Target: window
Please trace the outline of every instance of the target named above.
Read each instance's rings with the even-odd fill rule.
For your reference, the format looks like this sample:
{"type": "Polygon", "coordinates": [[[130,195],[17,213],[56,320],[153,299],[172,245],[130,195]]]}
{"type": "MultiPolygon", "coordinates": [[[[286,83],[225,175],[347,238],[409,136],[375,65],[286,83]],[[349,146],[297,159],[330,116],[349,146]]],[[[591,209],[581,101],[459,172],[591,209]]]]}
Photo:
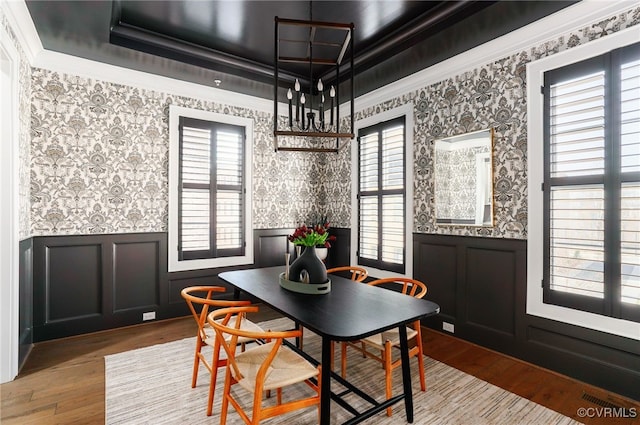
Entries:
{"type": "Polygon", "coordinates": [[[251,144],[246,141],[250,132],[244,119],[182,108],[172,107],[170,114],[172,127],[170,193],[170,216],[169,248],[170,254],[170,271],[197,268],[225,266],[252,262],[250,235],[248,212],[250,194],[246,190],[248,181],[247,160],[251,144]]]}
{"type": "Polygon", "coordinates": [[[178,247],[180,259],[210,258],[243,255],[245,247],[242,226],[245,207],[243,201],[244,197],[243,162],[244,128],[235,126],[184,117],[180,117],[179,131],[180,137],[179,188],[179,200],[178,247]]]}
{"type": "Polygon", "coordinates": [[[406,166],[405,117],[398,118],[358,130],[358,235],[357,264],[391,272],[404,274],[406,266],[406,166]]]}
{"type": "Polygon", "coordinates": [[[544,73],[544,183],[543,188],[544,210],[544,255],[543,298],[546,303],[632,321],[640,321],[640,44],[634,44],[544,73]]]}

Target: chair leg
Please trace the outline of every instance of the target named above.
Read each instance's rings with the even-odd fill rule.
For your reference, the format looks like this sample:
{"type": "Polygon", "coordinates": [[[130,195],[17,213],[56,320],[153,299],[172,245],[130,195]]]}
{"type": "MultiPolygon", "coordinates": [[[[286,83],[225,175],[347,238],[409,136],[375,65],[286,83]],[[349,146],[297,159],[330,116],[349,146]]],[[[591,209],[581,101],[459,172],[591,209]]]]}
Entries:
{"type": "Polygon", "coordinates": [[[330,367],[333,372],[334,366],[334,360],[335,342],[333,341],[332,340],[330,344],[331,346],[331,356],[330,367]]]}
{"type": "Polygon", "coordinates": [[[416,336],[416,342],[418,350],[417,352],[418,358],[419,372],[421,388],[422,391],[426,391],[426,383],[424,365],[424,359],[422,342],[421,335],[420,326],[418,322],[418,332],[416,336]]]}
{"type": "Polygon", "coordinates": [[[211,416],[212,414],[213,403],[218,369],[220,345],[217,338],[214,343],[213,352],[213,356],[211,365],[210,376],[210,381],[208,398],[207,411],[207,416],[211,416]]]}
{"type": "Polygon", "coordinates": [[[317,403],[318,409],[318,422],[320,425],[321,421],[321,407],[320,396],[322,392],[322,384],[323,386],[322,377],[322,366],[318,364],[318,373],[317,382],[316,389],[317,387],[318,405],[317,403]]]}
{"type": "Polygon", "coordinates": [[[341,342],[341,374],[342,378],[346,378],[347,358],[347,343],[345,342],[341,342]]]}
{"type": "MultiPolygon", "coordinates": [[[[261,413],[262,407],[262,385],[264,385],[263,381],[256,384],[259,386],[254,393],[252,413],[252,417],[251,420],[252,424],[259,424],[261,418],[262,412],[261,413]]],[[[280,393],[281,389],[279,388],[277,389],[278,397],[279,399],[281,395],[280,393]]]]}
{"type": "MultiPolygon", "coordinates": [[[[390,341],[385,342],[384,358],[385,380],[386,394],[386,398],[389,399],[392,397],[392,345],[390,341]]],[[[387,416],[392,416],[392,408],[388,406],[387,411],[387,416]]]]}
{"type": "Polygon", "coordinates": [[[199,355],[201,351],[202,343],[202,342],[199,336],[196,339],[196,345],[194,357],[194,362],[192,378],[192,382],[191,384],[192,388],[195,388],[197,384],[198,371],[199,367],[199,355]]]}
{"type": "Polygon", "coordinates": [[[301,332],[300,336],[297,340],[298,344],[298,348],[301,350],[303,350],[303,346],[304,334],[303,336],[304,327],[298,324],[298,328],[299,328],[301,332]]]}
{"type": "Polygon", "coordinates": [[[226,420],[227,416],[229,400],[230,395],[231,379],[231,372],[229,366],[226,367],[224,390],[223,391],[223,397],[220,416],[220,424],[226,424],[226,420]]]}

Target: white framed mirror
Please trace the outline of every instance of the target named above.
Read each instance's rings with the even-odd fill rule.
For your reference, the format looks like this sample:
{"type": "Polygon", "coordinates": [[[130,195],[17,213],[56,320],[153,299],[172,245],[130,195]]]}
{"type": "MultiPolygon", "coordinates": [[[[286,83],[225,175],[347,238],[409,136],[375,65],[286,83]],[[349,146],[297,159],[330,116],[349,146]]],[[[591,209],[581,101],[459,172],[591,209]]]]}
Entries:
{"type": "Polygon", "coordinates": [[[440,225],[493,226],[494,221],[493,208],[493,164],[492,160],[493,144],[493,128],[478,131],[436,140],[434,149],[435,167],[434,179],[436,224],[440,225]]]}

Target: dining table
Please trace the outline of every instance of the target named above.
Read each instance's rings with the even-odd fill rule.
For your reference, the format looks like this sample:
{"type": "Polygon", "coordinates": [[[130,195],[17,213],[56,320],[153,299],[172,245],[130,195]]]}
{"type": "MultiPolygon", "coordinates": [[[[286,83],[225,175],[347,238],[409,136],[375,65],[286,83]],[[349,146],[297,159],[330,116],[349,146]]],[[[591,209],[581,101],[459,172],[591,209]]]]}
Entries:
{"type": "Polygon", "coordinates": [[[284,267],[277,267],[245,269],[219,273],[219,278],[233,287],[237,298],[242,291],[318,335],[321,339],[321,355],[320,364],[330,366],[332,355],[332,341],[354,341],[394,328],[399,328],[400,350],[403,388],[402,393],[381,402],[357,388],[328,367],[321,367],[320,421],[322,425],[329,425],[332,399],[351,413],[352,417],[344,423],[349,425],[359,423],[383,411],[390,406],[404,399],[406,421],[413,423],[413,401],[406,329],[406,325],[419,319],[438,314],[441,308],[432,301],[411,297],[392,290],[356,282],[334,274],[328,275],[331,281],[331,291],[321,294],[304,294],[285,289],[279,285],[280,274],[284,272],[284,267]],[[372,406],[364,411],[357,410],[343,400],[342,395],[331,391],[331,378],[368,402],[372,406]]]}

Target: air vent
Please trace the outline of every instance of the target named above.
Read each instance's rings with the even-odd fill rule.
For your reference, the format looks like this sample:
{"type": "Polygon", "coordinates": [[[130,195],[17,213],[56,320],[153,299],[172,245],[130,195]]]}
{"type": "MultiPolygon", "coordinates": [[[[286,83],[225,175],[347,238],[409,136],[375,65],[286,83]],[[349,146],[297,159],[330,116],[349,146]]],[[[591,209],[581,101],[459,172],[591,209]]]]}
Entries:
{"type": "Polygon", "coordinates": [[[583,393],[582,398],[583,399],[592,403],[598,405],[602,407],[609,408],[616,410],[619,410],[623,408],[623,407],[610,402],[599,398],[593,395],[587,393],[583,393]]]}

